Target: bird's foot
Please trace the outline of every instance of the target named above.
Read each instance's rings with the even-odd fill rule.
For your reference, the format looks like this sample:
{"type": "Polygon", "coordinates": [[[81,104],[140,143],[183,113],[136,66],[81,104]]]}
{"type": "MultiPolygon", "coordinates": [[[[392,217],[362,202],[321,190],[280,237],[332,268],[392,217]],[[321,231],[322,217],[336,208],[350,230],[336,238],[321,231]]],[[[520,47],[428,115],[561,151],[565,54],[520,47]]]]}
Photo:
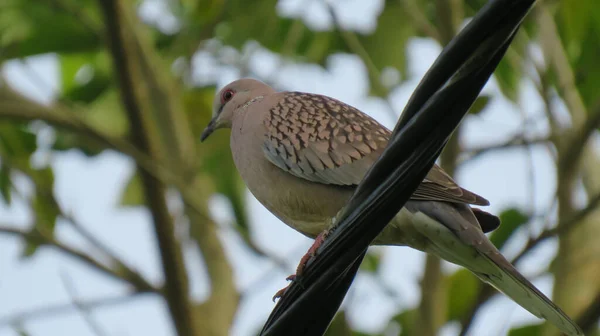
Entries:
{"type": "Polygon", "coordinates": [[[296,274],[293,278],[293,281],[296,277],[301,275],[308,262],[311,258],[315,257],[318,249],[323,243],[325,240],[326,235],[326,231],[319,234],[315,239],[313,243],[305,255],[301,258],[296,270],[296,274]]]}
{"type": "MultiPolygon", "coordinates": [[[[296,270],[296,273],[291,275],[286,278],[287,281],[295,281],[303,272],[306,265],[311,258],[316,256],[316,253],[318,249],[323,243],[327,234],[327,231],[324,231],[317,236],[305,255],[301,258],[296,270]]],[[[289,285],[284,288],[280,289],[273,297],[273,301],[283,296],[289,287],[289,285]]]]}
{"type": "MultiPolygon", "coordinates": [[[[272,299],[274,303],[278,298],[281,298],[285,293],[290,286],[291,285],[287,285],[287,286],[281,289],[276,292],[272,299]]],[[[296,278],[296,274],[292,274],[285,279],[288,281],[294,281],[296,278]]]]}

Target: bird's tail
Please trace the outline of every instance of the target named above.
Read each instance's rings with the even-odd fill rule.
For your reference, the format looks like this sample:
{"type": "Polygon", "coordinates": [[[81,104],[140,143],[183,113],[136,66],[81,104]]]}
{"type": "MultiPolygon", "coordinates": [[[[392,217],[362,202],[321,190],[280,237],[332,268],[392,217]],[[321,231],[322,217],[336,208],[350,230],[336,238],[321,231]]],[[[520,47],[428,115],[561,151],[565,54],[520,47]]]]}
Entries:
{"type": "Polygon", "coordinates": [[[506,295],[537,317],[545,319],[553,324],[568,335],[583,335],[582,331],[573,320],[515,269],[513,265],[505,259],[479,228],[473,226],[455,207],[455,211],[434,211],[434,215],[415,212],[412,221],[415,229],[428,238],[430,242],[427,247],[428,251],[446,260],[467,268],[482,280],[506,295]],[[459,226],[445,226],[439,222],[445,223],[448,221],[458,221],[459,226]]]}

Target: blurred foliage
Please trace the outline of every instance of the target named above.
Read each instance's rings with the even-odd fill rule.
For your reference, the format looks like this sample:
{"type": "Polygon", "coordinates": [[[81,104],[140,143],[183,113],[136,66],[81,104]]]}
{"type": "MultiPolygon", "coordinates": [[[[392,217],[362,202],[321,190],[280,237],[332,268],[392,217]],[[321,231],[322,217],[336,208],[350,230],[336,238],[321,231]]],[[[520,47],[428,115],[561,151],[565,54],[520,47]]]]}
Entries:
{"type": "Polygon", "coordinates": [[[529,217],[517,209],[512,209],[508,209],[502,212],[499,216],[502,224],[500,227],[491,234],[490,239],[498,249],[501,249],[510,237],[515,233],[518,228],[529,221],[529,217]]]}
{"type": "Polygon", "coordinates": [[[465,318],[472,308],[476,303],[477,295],[479,290],[484,284],[475,276],[470,272],[464,269],[461,269],[447,278],[448,284],[448,318],[447,316],[448,321],[456,320],[461,322],[465,318]]]}
{"type": "MultiPolygon", "coordinates": [[[[169,141],[188,131],[193,137],[190,141],[194,146],[191,167],[170,173],[183,181],[161,181],[185,195],[199,195],[200,208],[206,208],[209,197],[217,192],[229,200],[237,231],[248,245],[260,253],[254,245],[245,202],[245,188],[237,173],[229,152],[229,140],[226,132],[217,132],[206,144],[198,145],[199,134],[210,119],[218,75],[208,75],[204,78],[193,78],[193,56],[201,52],[210,53],[220,66],[232,65],[248,71],[248,46],[251,42],[287,61],[305,64],[316,64],[326,69],[331,55],[342,53],[355,55],[363,62],[368,73],[371,95],[387,100],[391,91],[410,78],[407,44],[416,38],[439,39],[446,29],[447,15],[458,15],[460,24],[488,1],[385,0],[378,15],[376,28],[366,31],[349,29],[334,17],[330,18],[328,28],[315,29],[302,18],[311,13],[306,9],[318,5],[329,10],[323,2],[315,1],[301,9],[299,17],[285,17],[279,14],[276,0],[183,0],[164,2],[165,15],[175,18],[176,28],[166,29],[156,22],[136,22],[131,25],[150,42],[140,48],[150,64],[173,65],[165,78],[157,70],[158,86],[153,88],[173,102],[173,119],[182,118],[185,129],[165,126],[166,114],[151,114],[152,123],[164,132],[157,140],[170,149],[169,141]],[[400,73],[399,82],[391,83],[383,79],[382,72],[391,68],[400,73]],[[449,5],[453,13],[438,10],[442,4],[449,5]]],[[[99,2],[92,0],[5,0],[0,2],[0,62],[18,61],[45,54],[55,55],[60,77],[54,101],[45,107],[18,95],[0,82],[0,200],[9,207],[16,196],[28,202],[33,218],[30,233],[53,236],[57,219],[65,215],[55,199],[53,170],[48,161],[33,165],[35,153],[76,151],[92,158],[108,150],[119,151],[140,163],[140,157],[123,144],[131,145],[136,125],[132,125],[122,95],[99,2]],[[53,135],[48,147],[41,138],[31,120],[40,120],[52,127],[53,135]],[[14,181],[24,177],[34,186],[28,194],[17,193],[14,181]],[[23,111],[22,117],[15,117],[15,110],[23,111]],[[61,122],[62,118],[70,119],[72,123],[61,122]]],[[[590,113],[600,106],[597,91],[600,86],[600,2],[596,0],[547,1],[544,5],[551,13],[573,74],[577,91],[590,113]]],[[[533,79],[538,85],[542,94],[554,93],[564,101],[568,91],[554,67],[541,63],[537,54],[542,39],[552,39],[539,29],[538,14],[534,9],[495,74],[495,79],[503,95],[515,104],[521,104],[521,82],[533,79]]],[[[467,322],[485,302],[480,300],[485,285],[467,270],[459,270],[444,277],[448,305],[446,321],[467,322]]],[[[503,210],[500,215],[503,225],[489,236],[498,249],[506,246],[522,228],[533,223],[532,214],[516,207],[503,210]]],[[[137,171],[124,186],[118,205],[132,207],[147,206],[145,182],[137,171]]],[[[415,307],[402,308],[390,319],[388,329],[396,325],[404,336],[417,335],[415,325],[419,312],[415,307]]],[[[371,335],[353,330],[342,310],[331,325],[328,335],[371,335]]],[[[369,251],[360,271],[380,277],[381,251],[369,251]]],[[[542,326],[537,324],[511,329],[508,335],[546,335],[542,326]]],[[[483,94],[470,109],[472,116],[484,114],[493,97],[483,94]]],[[[28,238],[23,256],[31,256],[44,241],[28,238]]],[[[172,169],[171,163],[156,161],[157,167],[172,169]]],[[[133,10],[143,2],[122,2],[133,10]]],[[[332,12],[344,4],[336,1],[332,12]]],[[[160,96],[149,96],[149,101],[160,96]]]]}

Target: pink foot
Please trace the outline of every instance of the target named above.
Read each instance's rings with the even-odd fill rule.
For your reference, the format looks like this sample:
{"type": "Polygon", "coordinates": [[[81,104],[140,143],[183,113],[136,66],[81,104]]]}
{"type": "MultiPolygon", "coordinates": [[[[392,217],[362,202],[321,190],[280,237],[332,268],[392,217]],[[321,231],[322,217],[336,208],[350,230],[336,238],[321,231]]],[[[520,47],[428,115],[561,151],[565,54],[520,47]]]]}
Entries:
{"type": "MultiPolygon", "coordinates": [[[[294,281],[297,277],[301,275],[307,263],[311,258],[316,256],[316,253],[318,249],[323,243],[325,239],[326,235],[326,230],[317,236],[305,255],[301,258],[299,263],[297,267],[296,274],[289,275],[286,279],[288,281],[294,281]]],[[[283,296],[289,287],[289,285],[284,288],[280,289],[273,297],[273,301],[283,296]]]]}
{"type": "Polygon", "coordinates": [[[313,243],[305,255],[301,258],[298,266],[296,272],[295,276],[300,276],[302,273],[306,265],[311,258],[316,256],[316,253],[318,249],[323,243],[326,237],[325,232],[321,232],[315,239],[313,243]]]}

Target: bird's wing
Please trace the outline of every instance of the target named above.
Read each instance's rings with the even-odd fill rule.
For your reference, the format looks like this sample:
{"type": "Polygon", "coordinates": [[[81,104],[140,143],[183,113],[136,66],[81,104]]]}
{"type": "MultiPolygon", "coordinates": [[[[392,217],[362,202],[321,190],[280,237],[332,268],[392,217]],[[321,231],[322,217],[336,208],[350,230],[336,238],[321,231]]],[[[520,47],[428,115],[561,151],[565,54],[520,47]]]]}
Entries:
{"type": "Polygon", "coordinates": [[[467,268],[480,278],[502,292],[531,313],[552,323],[569,336],[584,335],[576,323],[571,319],[555,304],[524,277],[502,255],[475,224],[476,220],[468,207],[463,204],[451,204],[439,202],[409,202],[406,207],[416,214],[412,220],[415,228],[430,240],[431,244],[425,249],[444,259],[467,268]]]}
{"type": "MultiPolygon", "coordinates": [[[[296,92],[286,92],[270,111],[265,119],[266,131],[263,150],[268,160],[280,168],[298,177],[317,183],[345,186],[357,186],[374,162],[382,153],[390,138],[391,132],[372,118],[355,108],[335,99],[320,95],[296,92]]],[[[482,197],[460,187],[439,166],[435,165],[410,199],[452,202],[479,205],[489,205],[488,201],[482,197]]]]}
{"type": "Polygon", "coordinates": [[[457,185],[455,181],[444,171],[438,165],[434,165],[424,180],[412,196],[411,199],[416,200],[427,200],[444,201],[454,203],[462,203],[485,206],[490,204],[488,200],[457,185]]]}

